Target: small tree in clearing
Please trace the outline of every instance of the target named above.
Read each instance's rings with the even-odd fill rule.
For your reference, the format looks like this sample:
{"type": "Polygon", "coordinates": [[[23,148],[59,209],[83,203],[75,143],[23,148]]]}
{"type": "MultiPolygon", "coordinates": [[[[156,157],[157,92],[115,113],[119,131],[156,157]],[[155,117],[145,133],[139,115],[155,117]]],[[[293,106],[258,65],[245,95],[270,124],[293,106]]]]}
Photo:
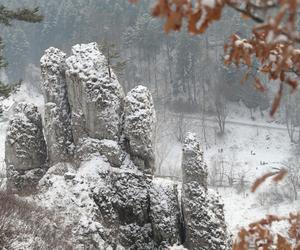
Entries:
{"type": "Polygon", "coordinates": [[[227,119],[228,111],[225,97],[223,95],[219,89],[217,91],[216,89],[215,99],[214,104],[215,102],[215,112],[216,112],[215,116],[219,129],[220,134],[221,136],[224,135],[225,131],[226,117],[227,119]]]}

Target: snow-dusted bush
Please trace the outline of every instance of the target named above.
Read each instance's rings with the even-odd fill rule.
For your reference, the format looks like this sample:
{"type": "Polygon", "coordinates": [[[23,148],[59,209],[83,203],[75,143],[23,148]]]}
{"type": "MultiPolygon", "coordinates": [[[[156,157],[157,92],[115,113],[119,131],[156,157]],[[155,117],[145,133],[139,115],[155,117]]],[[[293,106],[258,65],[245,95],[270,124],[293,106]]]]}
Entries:
{"type": "Polygon", "coordinates": [[[62,249],[71,249],[69,241],[68,243],[70,233],[67,229],[63,227],[59,218],[56,218],[54,214],[49,211],[39,208],[36,204],[25,201],[13,195],[7,194],[9,193],[0,192],[0,249],[7,249],[21,250],[25,249],[29,250],[44,249],[51,249],[55,250],[62,249]]]}

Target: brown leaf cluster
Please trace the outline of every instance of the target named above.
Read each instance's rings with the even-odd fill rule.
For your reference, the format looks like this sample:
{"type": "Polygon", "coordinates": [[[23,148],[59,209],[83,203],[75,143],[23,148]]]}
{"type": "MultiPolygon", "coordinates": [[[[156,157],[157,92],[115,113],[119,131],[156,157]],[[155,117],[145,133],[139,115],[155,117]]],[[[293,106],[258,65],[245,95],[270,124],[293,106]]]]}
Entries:
{"type": "Polygon", "coordinates": [[[294,214],[291,213],[288,217],[279,217],[275,215],[269,215],[265,218],[259,221],[250,224],[247,229],[243,228],[239,231],[237,239],[233,242],[233,250],[246,250],[255,249],[269,250],[273,249],[284,250],[300,250],[300,239],[299,235],[300,223],[300,213],[294,214]],[[276,234],[272,233],[272,223],[286,220],[289,224],[289,239],[280,234],[276,234]]]}
{"type": "MultiPolygon", "coordinates": [[[[294,91],[298,85],[297,77],[300,72],[300,52],[296,47],[296,45],[299,41],[299,34],[296,29],[296,24],[297,8],[299,4],[296,0],[277,0],[278,10],[275,16],[270,17],[267,21],[253,27],[251,39],[241,39],[236,35],[232,35],[229,44],[225,44],[225,53],[228,53],[225,59],[225,64],[234,63],[238,65],[241,63],[245,64],[249,67],[252,66],[251,62],[253,58],[257,58],[261,64],[260,71],[261,72],[268,75],[269,80],[277,80],[290,86],[294,91]],[[292,73],[296,73],[294,77],[292,77],[292,73]]],[[[282,94],[282,85],[281,83],[277,94],[274,99],[270,114],[274,115],[279,106],[282,94]]],[[[265,89],[258,84],[260,91],[265,89]]],[[[255,15],[249,9],[249,15],[255,15]]],[[[257,86],[257,82],[256,80],[255,86],[257,86]]]]}
{"type": "Polygon", "coordinates": [[[269,172],[265,174],[256,180],[252,186],[251,191],[254,192],[255,192],[260,185],[266,181],[269,177],[274,177],[271,179],[275,182],[278,182],[282,180],[286,175],[288,173],[286,169],[283,168],[276,172],[269,172]]]}
{"type": "Polygon", "coordinates": [[[183,20],[187,20],[189,33],[198,34],[205,32],[208,27],[212,22],[220,19],[221,15],[225,2],[224,0],[214,0],[212,5],[208,4],[204,1],[199,0],[194,2],[187,0],[158,0],[154,6],[152,12],[153,16],[164,17],[166,20],[164,28],[166,32],[179,30],[182,26],[183,20]]]}

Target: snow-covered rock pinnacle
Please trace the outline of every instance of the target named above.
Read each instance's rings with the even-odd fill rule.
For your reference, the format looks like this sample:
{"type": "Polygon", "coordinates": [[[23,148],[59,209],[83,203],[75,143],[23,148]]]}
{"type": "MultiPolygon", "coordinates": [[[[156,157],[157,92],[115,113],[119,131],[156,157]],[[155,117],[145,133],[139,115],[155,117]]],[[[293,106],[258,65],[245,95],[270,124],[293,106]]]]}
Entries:
{"type": "Polygon", "coordinates": [[[184,141],[182,167],[183,176],[182,197],[182,201],[183,215],[185,227],[185,247],[191,250],[227,250],[227,232],[224,215],[223,206],[220,202],[220,198],[207,190],[207,168],[203,160],[203,152],[201,151],[200,144],[193,133],[189,133],[184,141]]]}
{"type": "Polygon", "coordinates": [[[8,125],[5,146],[5,160],[7,171],[7,181],[8,189],[15,191],[25,191],[25,189],[33,189],[46,166],[47,155],[46,144],[44,139],[41,116],[37,108],[34,104],[24,103],[19,103],[14,110],[14,114],[8,125]]]}
{"type": "Polygon", "coordinates": [[[203,159],[203,154],[200,143],[197,139],[195,134],[191,133],[188,133],[184,141],[183,148],[182,170],[183,178],[183,182],[185,183],[189,183],[193,181],[195,181],[201,185],[204,189],[207,189],[207,180],[208,172],[207,167],[203,159]]]}
{"type": "Polygon", "coordinates": [[[72,51],[73,55],[66,59],[66,63],[67,67],[66,72],[68,91],[68,95],[72,113],[72,118],[73,136],[76,144],[80,138],[89,137],[97,139],[107,139],[118,140],[120,133],[124,94],[122,88],[113,72],[110,78],[109,76],[105,58],[98,48],[96,43],[89,44],[82,44],[73,46],[72,51]]]}
{"type": "Polygon", "coordinates": [[[65,64],[66,54],[58,49],[51,47],[45,51],[45,53],[41,59],[42,85],[45,102],[45,135],[47,143],[49,161],[54,164],[58,162],[69,161],[72,156],[73,144],[73,140],[71,126],[71,116],[67,93],[67,89],[65,75],[65,64]]]}
{"type": "Polygon", "coordinates": [[[154,173],[154,156],[153,149],[154,131],[156,122],[156,118],[152,96],[150,92],[146,87],[142,86],[137,86],[129,92],[125,98],[124,111],[124,130],[125,142],[127,143],[129,153],[132,155],[134,161],[141,169],[149,172],[150,173],[154,173]]]}

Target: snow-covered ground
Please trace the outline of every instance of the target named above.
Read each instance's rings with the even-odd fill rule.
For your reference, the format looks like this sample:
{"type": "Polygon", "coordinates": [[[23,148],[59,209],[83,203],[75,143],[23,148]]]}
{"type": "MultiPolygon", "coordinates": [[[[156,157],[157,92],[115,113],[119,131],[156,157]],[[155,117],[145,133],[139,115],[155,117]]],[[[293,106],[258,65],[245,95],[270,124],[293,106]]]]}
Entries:
{"type": "MultiPolygon", "coordinates": [[[[300,206],[299,201],[290,202],[288,201],[270,206],[271,205],[262,205],[258,202],[256,193],[252,193],[248,191],[242,194],[238,194],[235,189],[231,188],[218,188],[218,193],[221,195],[224,202],[225,214],[226,222],[231,232],[235,235],[239,231],[240,227],[245,227],[251,223],[259,220],[270,214],[274,215],[285,216],[291,212],[293,213],[299,211],[300,206]]],[[[276,230],[280,231],[283,235],[287,232],[285,231],[286,225],[284,221],[279,223],[275,224],[276,230]]]]}
{"type": "MultiPolygon", "coordinates": [[[[211,172],[214,165],[222,163],[226,171],[232,168],[235,176],[242,175],[247,175],[247,180],[252,181],[270,169],[280,167],[282,162],[291,156],[295,150],[296,146],[291,143],[285,125],[274,122],[262,121],[254,121],[248,118],[229,117],[226,126],[226,133],[221,138],[218,134],[218,128],[214,117],[207,117],[205,121],[205,141],[203,129],[203,124],[199,116],[185,115],[183,128],[184,132],[189,131],[195,132],[199,137],[203,144],[204,158],[211,172]]],[[[181,143],[176,139],[177,127],[180,119],[178,115],[171,114],[168,121],[162,121],[166,128],[160,132],[164,134],[158,136],[159,148],[167,152],[161,153],[164,158],[160,168],[161,170],[160,174],[170,176],[180,173],[181,155],[181,143]]]]}

